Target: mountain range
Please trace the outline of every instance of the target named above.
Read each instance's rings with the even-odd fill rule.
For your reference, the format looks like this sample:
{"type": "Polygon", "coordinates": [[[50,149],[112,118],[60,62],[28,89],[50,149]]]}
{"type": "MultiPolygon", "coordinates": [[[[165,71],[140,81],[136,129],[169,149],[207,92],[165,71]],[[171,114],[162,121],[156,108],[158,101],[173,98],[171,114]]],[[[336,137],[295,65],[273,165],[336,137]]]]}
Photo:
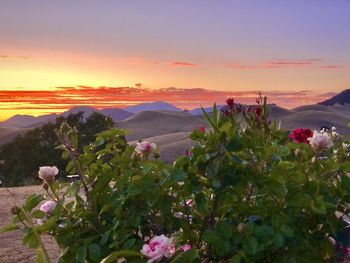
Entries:
{"type": "MultiPolygon", "coordinates": [[[[178,155],[183,154],[193,143],[187,138],[191,131],[197,128],[208,126],[202,114],[202,108],[197,108],[189,111],[181,109],[167,102],[155,102],[151,103],[144,103],[122,109],[114,108],[98,110],[91,107],[75,107],[67,111],[60,114],[51,114],[35,117],[28,115],[16,115],[7,120],[0,123],[0,144],[7,142],[19,134],[23,134],[29,130],[42,125],[50,121],[55,121],[56,117],[84,111],[84,117],[88,116],[95,111],[105,115],[111,116],[116,123],[117,127],[129,130],[127,138],[131,143],[135,143],[139,139],[145,139],[156,143],[159,145],[162,158],[166,161],[171,161],[178,155]]],[[[281,123],[281,126],[287,129],[292,129],[300,127],[306,127],[318,130],[321,126],[336,127],[339,133],[344,134],[350,134],[350,130],[346,126],[350,121],[350,89],[347,89],[327,100],[311,105],[307,105],[291,109],[286,109],[273,104],[270,105],[271,113],[271,118],[281,123]]],[[[205,111],[210,112],[212,108],[204,108],[205,111]]],[[[225,107],[222,104],[219,108],[225,107]]]]}
{"type": "Polygon", "coordinates": [[[133,106],[127,107],[123,109],[117,108],[108,108],[100,110],[92,107],[84,106],[80,106],[71,108],[71,109],[59,114],[51,114],[43,115],[36,117],[29,115],[15,115],[8,119],[0,123],[0,127],[13,128],[24,128],[37,127],[46,123],[55,121],[57,117],[62,116],[66,117],[70,114],[75,114],[79,112],[84,112],[84,116],[85,118],[89,116],[94,112],[97,112],[110,117],[115,121],[120,121],[125,119],[139,112],[153,110],[183,111],[169,103],[158,101],[160,102],[144,103],[133,106]]]}

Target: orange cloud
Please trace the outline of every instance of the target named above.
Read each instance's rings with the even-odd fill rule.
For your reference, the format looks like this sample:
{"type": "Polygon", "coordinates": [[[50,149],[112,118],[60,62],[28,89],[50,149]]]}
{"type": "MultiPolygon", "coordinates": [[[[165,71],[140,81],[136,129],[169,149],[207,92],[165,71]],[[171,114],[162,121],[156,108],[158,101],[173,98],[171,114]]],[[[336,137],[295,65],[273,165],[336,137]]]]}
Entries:
{"type": "Polygon", "coordinates": [[[0,54],[0,59],[29,59],[29,57],[27,56],[12,56],[8,55],[0,54]]]}

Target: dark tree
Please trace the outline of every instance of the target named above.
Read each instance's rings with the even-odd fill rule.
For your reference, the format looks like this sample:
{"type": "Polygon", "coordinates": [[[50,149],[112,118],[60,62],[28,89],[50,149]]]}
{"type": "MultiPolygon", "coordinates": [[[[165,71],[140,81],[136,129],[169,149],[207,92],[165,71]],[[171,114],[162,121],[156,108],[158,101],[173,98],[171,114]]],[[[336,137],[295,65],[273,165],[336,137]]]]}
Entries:
{"type": "Polygon", "coordinates": [[[114,126],[115,124],[111,118],[95,112],[85,119],[84,112],[79,112],[75,114],[71,114],[66,117],[61,116],[57,118],[55,123],[49,123],[30,131],[26,134],[17,136],[13,141],[0,146],[0,179],[4,186],[19,186],[38,183],[37,171],[40,166],[53,165],[57,166],[60,171],[60,178],[65,178],[65,168],[68,162],[61,158],[62,151],[56,148],[59,144],[55,131],[65,120],[71,127],[75,127],[78,131],[79,135],[79,143],[80,149],[94,140],[96,134],[114,126]]]}

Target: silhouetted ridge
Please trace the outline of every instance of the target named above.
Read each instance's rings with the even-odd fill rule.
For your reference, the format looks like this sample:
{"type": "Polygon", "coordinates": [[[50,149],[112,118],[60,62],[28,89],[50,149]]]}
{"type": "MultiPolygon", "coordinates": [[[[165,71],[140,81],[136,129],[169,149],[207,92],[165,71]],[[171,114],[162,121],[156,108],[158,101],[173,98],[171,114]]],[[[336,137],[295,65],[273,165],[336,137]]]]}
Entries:
{"type": "Polygon", "coordinates": [[[344,105],[345,104],[350,104],[350,89],[347,89],[343,91],[329,99],[321,102],[318,104],[322,105],[329,106],[339,103],[338,104],[344,105]]]}

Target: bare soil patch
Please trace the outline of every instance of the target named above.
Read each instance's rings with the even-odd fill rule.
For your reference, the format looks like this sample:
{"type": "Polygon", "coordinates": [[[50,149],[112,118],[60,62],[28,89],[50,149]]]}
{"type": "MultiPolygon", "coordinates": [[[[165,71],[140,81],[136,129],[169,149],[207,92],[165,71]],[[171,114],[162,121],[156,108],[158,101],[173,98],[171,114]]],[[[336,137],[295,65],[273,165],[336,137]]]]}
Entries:
{"type": "MultiPolygon", "coordinates": [[[[23,236],[20,231],[11,232],[0,234],[0,262],[5,263],[32,263],[36,262],[35,250],[30,249],[25,246],[22,241],[23,236]]],[[[34,193],[43,193],[41,185],[39,186],[18,187],[14,188],[0,188],[0,227],[8,224],[12,222],[11,207],[15,204],[23,204],[28,196],[34,193]]],[[[44,242],[48,245],[46,247],[52,259],[57,257],[60,251],[54,241],[48,236],[43,238],[44,242]]]]}

